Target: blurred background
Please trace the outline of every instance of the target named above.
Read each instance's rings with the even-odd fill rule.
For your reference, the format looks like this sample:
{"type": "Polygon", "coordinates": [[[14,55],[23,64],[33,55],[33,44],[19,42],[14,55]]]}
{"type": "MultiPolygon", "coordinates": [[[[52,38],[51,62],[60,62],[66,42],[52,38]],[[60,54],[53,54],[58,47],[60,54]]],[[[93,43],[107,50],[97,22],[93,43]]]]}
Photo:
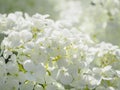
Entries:
{"type": "Polygon", "coordinates": [[[36,13],[46,14],[50,14],[50,17],[54,18],[52,17],[56,18],[57,15],[54,16],[55,12],[56,13],[54,9],[54,7],[55,1],[53,0],[0,0],[0,13],[4,13],[2,14],[7,13],[11,13],[16,11],[20,11],[30,13],[28,14],[32,15],[36,13]]]}
{"type": "MultiPolygon", "coordinates": [[[[5,14],[14,13],[15,11],[19,11],[26,12],[31,15],[35,14],[36,13],[45,14],[49,14],[51,19],[55,20],[56,22],[61,23],[64,27],[68,28],[72,28],[74,27],[78,29],[81,32],[89,34],[92,39],[97,43],[104,41],[107,42],[111,43],[115,45],[119,45],[120,47],[120,0],[0,0],[0,12],[1,14],[5,14]]],[[[2,40],[4,36],[5,35],[0,34],[0,40],[2,40]]]]}

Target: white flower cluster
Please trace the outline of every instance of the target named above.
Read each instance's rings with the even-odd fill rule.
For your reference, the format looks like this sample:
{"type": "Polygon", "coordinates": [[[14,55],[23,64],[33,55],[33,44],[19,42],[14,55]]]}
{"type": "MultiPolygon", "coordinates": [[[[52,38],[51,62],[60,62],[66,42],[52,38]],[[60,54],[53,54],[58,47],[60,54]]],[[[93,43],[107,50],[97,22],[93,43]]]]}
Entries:
{"type": "Polygon", "coordinates": [[[68,28],[75,27],[79,28],[80,30],[81,31],[90,34],[91,38],[93,38],[98,42],[104,41],[109,42],[113,44],[118,45],[120,46],[120,24],[120,0],[28,0],[30,1],[26,0],[0,0],[0,12],[2,13],[6,13],[18,11],[26,12],[30,14],[30,15],[35,13],[38,12],[42,14],[49,14],[51,18],[62,24],[68,28]],[[14,1],[14,5],[13,3],[14,1]]]}
{"type": "Polygon", "coordinates": [[[24,15],[20,12],[14,12],[16,13],[11,13],[7,15],[0,15],[0,31],[4,34],[4,38],[1,43],[0,54],[0,89],[3,90],[120,90],[120,84],[120,50],[118,46],[114,46],[111,44],[102,42],[98,44],[94,43],[89,36],[84,33],[81,33],[79,29],[74,28],[68,29],[59,23],[55,22],[49,18],[48,20],[48,15],[44,15],[36,14],[32,16],[32,17],[25,13],[24,15]]]}

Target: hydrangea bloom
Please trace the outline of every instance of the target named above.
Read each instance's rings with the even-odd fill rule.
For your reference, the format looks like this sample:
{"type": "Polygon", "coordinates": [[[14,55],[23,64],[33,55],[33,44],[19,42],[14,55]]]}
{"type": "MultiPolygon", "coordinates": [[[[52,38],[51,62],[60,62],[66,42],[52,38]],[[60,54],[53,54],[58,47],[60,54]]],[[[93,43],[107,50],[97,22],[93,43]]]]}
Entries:
{"type": "Polygon", "coordinates": [[[82,32],[76,28],[66,28],[66,26],[60,23],[54,21],[50,19],[49,20],[47,15],[36,14],[30,17],[27,13],[23,14],[20,12],[14,12],[16,13],[11,13],[7,15],[0,15],[0,29],[2,34],[3,32],[4,37],[1,43],[0,56],[0,67],[1,71],[0,76],[0,88],[3,90],[90,90],[107,90],[120,90],[120,85],[119,81],[120,79],[120,51],[119,47],[108,43],[102,42],[97,44],[86,34],[82,32]]]}

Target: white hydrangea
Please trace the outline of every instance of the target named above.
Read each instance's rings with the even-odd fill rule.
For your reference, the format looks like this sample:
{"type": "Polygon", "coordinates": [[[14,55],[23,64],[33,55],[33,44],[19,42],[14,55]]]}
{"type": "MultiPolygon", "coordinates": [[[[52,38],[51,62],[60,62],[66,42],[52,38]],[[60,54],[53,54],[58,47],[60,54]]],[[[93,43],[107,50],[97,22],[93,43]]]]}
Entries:
{"type": "Polygon", "coordinates": [[[87,90],[91,89],[100,90],[120,90],[119,82],[120,78],[120,53],[119,55],[120,50],[118,46],[113,45],[109,43],[102,42],[96,44],[89,36],[89,35],[82,32],[77,28],[67,28],[64,24],[61,24],[50,19],[48,19],[48,15],[34,14],[36,15],[30,16],[27,14],[23,14],[20,12],[17,12],[6,15],[0,15],[0,21],[5,23],[0,25],[1,32],[6,35],[1,43],[0,54],[0,71],[1,69],[0,78],[0,86],[2,90],[80,90],[87,90]],[[14,16],[14,18],[11,17],[14,16]],[[12,22],[12,26],[11,23],[9,23],[12,22]]]}

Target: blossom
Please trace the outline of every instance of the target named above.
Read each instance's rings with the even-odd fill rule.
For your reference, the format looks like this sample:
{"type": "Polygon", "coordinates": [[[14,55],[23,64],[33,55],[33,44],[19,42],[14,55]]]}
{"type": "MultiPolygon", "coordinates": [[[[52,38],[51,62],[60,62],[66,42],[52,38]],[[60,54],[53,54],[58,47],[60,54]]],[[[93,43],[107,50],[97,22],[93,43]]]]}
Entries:
{"type": "MultiPolygon", "coordinates": [[[[22,14],[21,12],[17,12],[8,15],[4,17],[2,15],[0,22],[6,20],[4,29],[7,29],[1,33],[7,34],[4,38],[1,43],[0,54],[0,71],[1,69],[0,78],[0,86],[2,89],[11,90],[15,89],[16,90],[20,89],[21,90],[57,90],[66,90],[89,89],[94,89],[98,90],[105,89],[112,90],[119,89],[120,71],[119,50],[119,46],[108,43],[103,42],[99,43],[94,42],[94,41],[89,35],[82,32],[76,27],[72,28],[68,28],[65,26],[48,18],[47,15],[36,14],[30,17],[28,14],[22,14]],[[8,22],[12,22],[14,24],[9,26],[8,22]],[[12,16],[16,16],[13,19],[12,16]]],[[[1,25],[0,28],[4,28],[1,25]]]]}

